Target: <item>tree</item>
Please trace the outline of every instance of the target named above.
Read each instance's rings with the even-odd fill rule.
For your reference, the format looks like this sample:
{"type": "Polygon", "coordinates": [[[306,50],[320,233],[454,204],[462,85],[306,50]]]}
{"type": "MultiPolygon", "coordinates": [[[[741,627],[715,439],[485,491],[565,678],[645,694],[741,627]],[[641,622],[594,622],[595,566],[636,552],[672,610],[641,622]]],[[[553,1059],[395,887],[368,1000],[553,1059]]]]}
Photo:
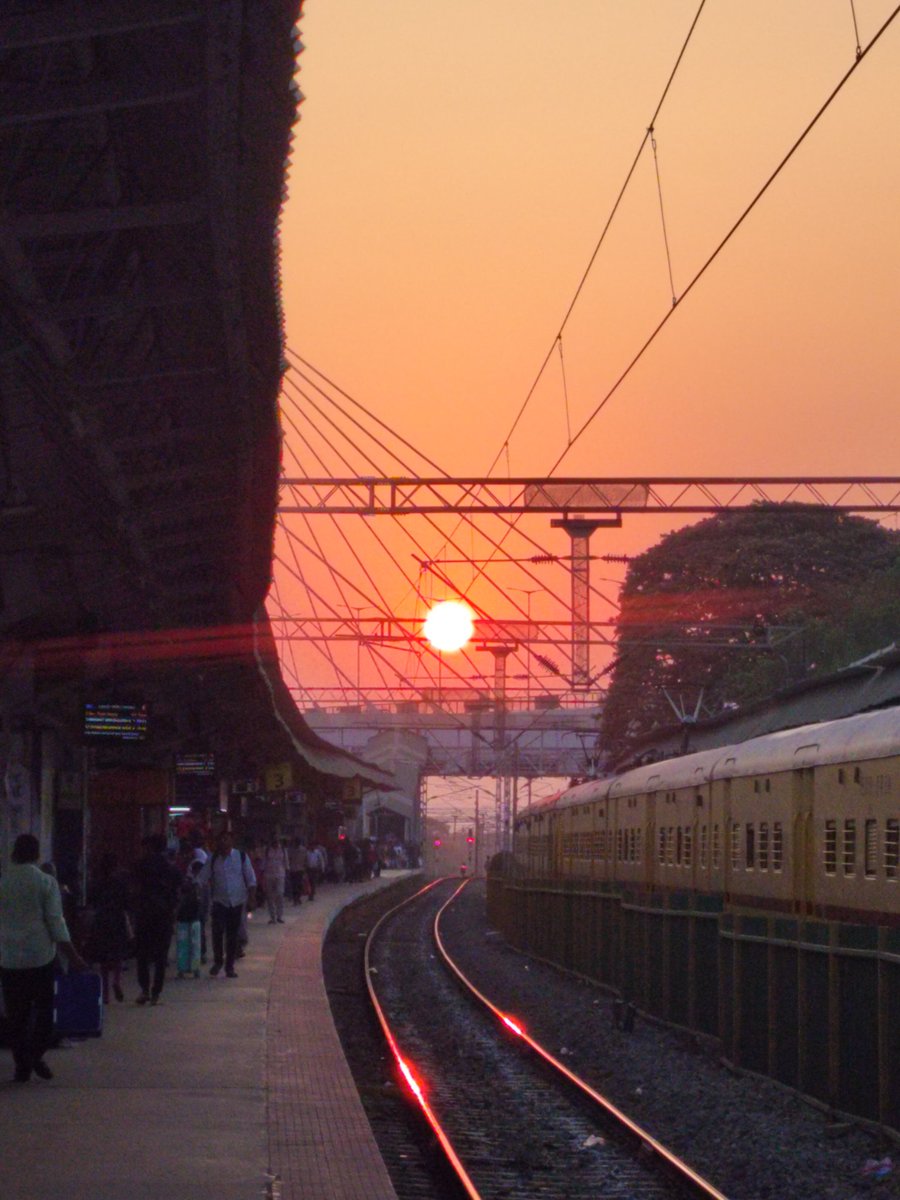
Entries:
{"type": "Polygon", "coordinates": [[[814,506],[760,504],[748,509],[724,512],[671,534],[631,562],[623,590],[616,661],[601,730],[602,748],[616,756],[651,729],[674,724],[677,705],[692,712],[701,695],[707,716],[748,702],[813,671],[831,670],[888,642],[900,634],[900,536],[873,521],[814,506]]]}

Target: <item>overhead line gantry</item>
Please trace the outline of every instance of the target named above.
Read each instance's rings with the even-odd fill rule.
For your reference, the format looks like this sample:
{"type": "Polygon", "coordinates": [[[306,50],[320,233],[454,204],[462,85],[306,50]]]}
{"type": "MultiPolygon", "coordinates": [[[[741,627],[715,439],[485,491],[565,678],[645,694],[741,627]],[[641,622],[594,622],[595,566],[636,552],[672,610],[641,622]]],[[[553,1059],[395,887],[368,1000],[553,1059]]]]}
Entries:
{"type": "Polygon", "coordinates": [[[900,511],[900,477],[833,477],[811,476],[777,477],[538,478],[528,477],[411,477],[281,478],[283,493],[278,512],[285,514],[379,515],[402,516],[416,514],[522,514],[540,512],[568,514],[678,513],[700,515],[751,507],[755,504],[807,504],[855,513],[884,514],[900,511]]]}

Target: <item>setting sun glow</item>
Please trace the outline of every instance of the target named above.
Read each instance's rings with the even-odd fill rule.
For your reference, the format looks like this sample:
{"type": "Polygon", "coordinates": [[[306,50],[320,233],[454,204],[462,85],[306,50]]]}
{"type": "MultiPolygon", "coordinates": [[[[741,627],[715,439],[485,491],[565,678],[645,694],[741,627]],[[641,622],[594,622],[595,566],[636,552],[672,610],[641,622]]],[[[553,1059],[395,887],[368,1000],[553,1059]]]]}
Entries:
{"type": "Polygon", "coordinates": [[[473,614],[467,605],[457,601],[450,600],[438,603],[431,609],[424,623],[424,635],[432,647],[440,651],[451,652],[458,651],[470,640],[474,631],[473,614]]]}

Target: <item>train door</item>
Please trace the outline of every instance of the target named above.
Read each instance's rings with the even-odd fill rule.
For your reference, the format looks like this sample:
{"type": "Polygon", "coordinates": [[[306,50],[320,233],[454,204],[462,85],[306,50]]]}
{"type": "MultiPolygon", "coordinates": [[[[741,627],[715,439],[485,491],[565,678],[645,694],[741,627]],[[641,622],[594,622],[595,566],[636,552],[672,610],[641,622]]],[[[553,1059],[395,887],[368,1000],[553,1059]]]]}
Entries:
{"type": "Polygon", "coordinates": [[[647,886],[652,889],[655,884],[658,872],[656,846],[656,806],[657,792],[650,792],[645,799],[644,844],[644,866],[643,877],[647,886]]]}
{"type": "Polygon", "coordinates": [[[813,803],[814,768],[798,768],[792,772],[792,845],[786,848],[785,862],[793,865],[793,877],[789,882],[794,912],[801,914],[811,913],[815,898],[815,883],[814,860],[815,851],[812,809],[813,803]]]}

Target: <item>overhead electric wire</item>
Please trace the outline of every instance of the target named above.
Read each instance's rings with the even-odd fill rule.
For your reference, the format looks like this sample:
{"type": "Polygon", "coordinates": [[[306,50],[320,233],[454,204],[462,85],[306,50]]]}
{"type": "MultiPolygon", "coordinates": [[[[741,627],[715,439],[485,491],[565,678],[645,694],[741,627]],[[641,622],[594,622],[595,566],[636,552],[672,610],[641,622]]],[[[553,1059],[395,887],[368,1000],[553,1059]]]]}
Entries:
{"type": "MultiPolygon", "coordinates": [[[[487,584],[497,590],[505,601],[518,611],[522,617],[528,617],[525,608],[516,601],[511,599],[506,591],[484,572],[478,572],[484,577],[487,584]]],[[[445,546],[449,545],[462,554],[463,550],[453,538],[442,530],[435,519],[429,514],[423,514],[423,518],[442,538],[445,546]]],[[[492,535],[483,530],[478,530],[480,536],[504,556],[504,561],[516,562],[492,535]]],[[[615,610],[619,607],[617,602],[593,586],[589,588],[591,594],[608,604],[615,610]]],[[[544,592],[548,590],[543,581],[528,568],[523,567],[523,574],[533,582],[538,584],[544,592]]],[[[554,599],[563,606],[573,619],[576,615],[570,601],[555,594],[554,599]]],[[[539,543],[519,529],[519,536],[538,549],[543,550],[539,543]]],[[[412,536],[403,522],[397,522],[412,542],[422,549],[419,543],[412,536]]],[[[336,401],[321,389],[316,388],[320,394],[342,412],[336,401]]],[[[304,397],[306,394],[296,383],[291,384],[304,397]]],[[[504,518],[509,533],[514,528],[513,524],[504,518]]],[[[475,528],[471,517],[466,515],[464,521],[475,528]]],[[[405,469],[413,473],[413,469],[407,464],[402,464],[405,469]]],[[[460,520],[454,530],[459,528],[460,520]]],[[[488,558],[488,562],[497,560],[488,558]]],[[[382,470],[382,475],[387,474],[382,470]]],[[[358,402],[354,402],[361,408],[358,402]]]]}
{"type": "Polygon", "coordinates": [[[556,347],[562,336],[584,288],[613,221],[617,214],[675,78],[693,35],[704,7],[706,0],[701,1],[646,130],[642,138],[599,237],[555,335],[519,410],[497,454],[487,471],[488,476],[493,471],[520,422],[556,347]]]}
{"type": "MultiPolygon", "coordinates": [[[[334,514],[329,514],[333,525],[346,546],[357,562],[381,603],[383,615],[387,616],[391,614],[391,606],[379,587],[365,563],[361,559],[356,549],[350,541],[334,514]]],[[[400,564],[384,541],[372,529],[373,534],[378,540],[380,549],[387,554],[398,569],[402,572],[402,568],[400,564]]],[[[304,443],[315,457],[319,457],[301,432],[296,422],[285,413],[285,417],[289,422],[297,435],[304,443]]],[[[303,466],[295,451],[291,451],[302,474],[303,466]]],[[[312,532],[310,521],[307,514],[306,521],[307,528],[312,532]]],[[[372,607],[379,607],[373,603],[372,607]]]]}
{"type": "MultiPolygon", "coordinates": [[[[325,608],[330,610],[337,617],[341,616],[327,599],[319,594],[308,582],[296,556],[296,550],[289,541],[290,548],[295,560],[296,570],[292,568],[276,550],[273,555],[274,562],[281,564],[306,590],[312,606],[313,599],[320,601],[325,608]]],[[[316,651],[327,659],[337,679],[343,675],[350,683],[350,677],[343,670],[334,657],[328,639],[314,643],[316,651]]]]}
{"type": "MultiPolygon", "coordinates": [[[[386,599],[377,586],[368,569],[359,556],[342,529],[336,520],[332,515],[332,521],[350,551],[378,596],[383,606],[383,612],[387,615],[390,611],[390,607],[386,599]]],[[[342,588],[335,579],[334,581],[343,600],[343,604],[350,612],[355,607],[348,604],[342,588]]],[[[317,546],[321,552],[321,546],[315,533],[312,529],[310,523],[308,516],[306,522],[307,527],[317,546]]],[[[288,417],[296,433],[304,442],[304,444],[308,444],[296,424],[288,417]]],[[[302,471],[302,464],[294,449],[290,451],[299,469],[302,471]]],[[[279,522],[286,534],[291,535],[282,517],[279,522]]],[[[387,681],[382,674],[382,681],[387,685],[387,681]]],[[[315,454],[311,447],[310,448],[311,452],[315,454]]],[[[372,607],[377,607],[377,605],[372,605],[372,607]]]]}
{"type": "Polygon", "coordinates": [[[547,472],[551,477],[567,456],[572,447],[590,426],[632,371],[668,323],[685,298],[690,294],[737,232],[800,148],[868,54],[900,14],[900,4],[891,13],[839,81],[743,211],[675,300],[672,307],[659,322],[626,367],[547,472]]]}
{"type": "MultiPolygon", "coordinates": [[[[285,667],[289,670],[296,682],[298,689],[305,694],[307,700],[312,704],[312,695],[300,684],[300,673],[296,658],[296,653],[293,641],[288,639],[280,639],[287,642],[287,654],[290,658],[290,668],[286,662],[285,667]]],[[[280,589],[277,577],[273,577],[271,594],[283,617],[287,613],[281,599],[280,589]]],[[[277,644],[279,640],[279,635],[277,631],[273,631],[277,644]]]]}
{"type": "MultiPolygon", "coordinates": [[[[332,575],[335,575],[334,566],[329,562],[328,557],[326,557],[324,552],[318,543],[318,539],[313,539],[316,540],[317,552],[316,557],[318,557],[319,561],[323,563],[324,565],[328,565],[330,570],[332,571],[332,575]]],[[[289,530],[286,523],[282,522],[282,528],[287,531],[285,532],[294,539],[299,540],[301,545],[308,549],[309,547],[303,541],[297,537],[299,535],[293,534],[292,530],[289,530]]],[[[293,419],[289,419],[290,424],[298,437],[299,437],[308,445],[307,439],[304,436],[300,431],[298,426],[293,419]]],[[[405,572],[402,569],[400,565],[396,563],[396,559],[392,558],[392,562],[394,562],[397,567],[401,572],[401,574],[409,583],[409,579],[405,572]]],[[[343,592],[342,587],[337,589],[340,590],[343,597],[343,604],[351,610],[353,606],[350,606],[347,601],[346,596],[343,592]]],[[[352,581],[346,580],[349,586],[354,588],[354,590],[359,590],[357,586],[352,581]]],[[[468,663],[469,667],[475,668],[475,664],[472,660],[468,659],[468,655],[467,654],[468,663]]],[[[408,532],[408,530],[404,530],[407,534],[411,538],[418,547],[420,551],[422,551],[422,547],[418,545],[412,537],[408,532]]],[[[452,588],[452,582],[447,579],[449,578],[444,577],[444,582],[452,588]]],[[[316,451],[312,450],[313,454],[317,457],[319,462],[323,462],[322,458],[316,455],[316,451]]],[[[366,648],[371,655],[371,644],[366,643],[366,648]]],[[[385,613],[388,614],[389,612],[389,607],[385,602],[385,613]]],[[[295,453],[295,451],[292,451],[293,457],[294,455],[295,460],[299,462],[298,457],[295,453]]],[[[331,446],[331,449],[336,451],[339,457],[340,455],[340,451],[335,450],[334,446],[331,446]]],[[[458,677],[463,678],[460,674],[454,670],[455,671],[451,673],[457,674],[458,677]]],[[[431,682],[435,683],[438,681],[431,678],[431,682]]],[[[354,556],[358,562],[360,561],[358,556],[354,556]]],[[[329,423],[334,427],[334,421],[329,423]]],[[[379,541],[379,545],[382,545],[382,548],[384,548],[383,545],[379,541]]],[[[287,412],[282,415],[287,416],[287,412]]],[[[307,528],[308,526],[308,517],[307,519],[307,528]]],[[[420,665],[425,666],[425,663],[420,665]]],[[[387,680],[384,680],[385,685],[387,680]]],[[[382,600],[384,601],[383,595],[382,600]]],[[[345,462],[347,460],[342,460],[345,462]]],[[[363,564],[359,563],[361,565],[365,565],[363,564]]],[[[334,611],[334,608],[331,609],[334,611]]],[[[303,395],[301,391],[301,395],[303,395]]]]}
{"type": "MultiPolygon", "coordinates": [[[[476,526],[474,519],[470,514],[462,514],[458,518],[454,533],[460,524],[466,524],[505,556],[503,561],[516,561],[502,548],[508,532],[516,531],[529,544],[545,554],[545,548],[529,534],[518,528],[518,521],[501,514],[493,514],[506,528],[506,532],[500,541],[476,526]]],[[[398,434],[332,381],[326,374],[315,367],[311,367],[322,379],[383,428],[387,430],[443,477],[449,479],[449,473],[435,463],[398,434]]],[[[298,370],[299,374],[339,411],[343,411],[337,401],[312,380],[298,370]]],[[[589,590],[594,596],[615,609],[619,608],[618,601],[590,585],[589,590]]],[[[414,476],[420,473],[397,456],[404,469],[414,476]]],[[[569,612],[574,615],[570,602],[556,595],[555,599],[568,608],[569,612]]],[[[432,519],[429,523],[441,534],[447,544],[448,535],[443,533],[432,519]]],[[[473,579],[482,576],[484,572],[477,572],[473,579]]],[[[304,394],[297,384],[292,381],[292,385],[304,394]]],[[[490,562],[497,561],[493,558],[484,561],[490,562]]],[[[538,582],[534,576],[529,576],[533,581],[538,582]]],[[[290,375],[286,375],[285,379],[290,381],[290,375]]]]}
{"type": "MultiPolygon", "coordinates": [[[[312,547],[293,531],[287,531],[291,540],[299,545],[309,554],[327,567],[335,578],[341,581],[365,598],[365,594],[355,583],[336,568],[319,549],[312,547]]],[[[420,645],[423,651],[432,653],[439,663],[462,682],[466,679],[455,667],[436,652],[432,651],[428,644],[416,643],[420,645]]],[[[326,605],[340,620],[345,619],[335,611],[333,605],[326,601],[326,605]]],[[[474,667],[475,663],[469,660],[469,666],[474,667]]],[[[433,684],[437,685],[438,679],[432,679],[433,684]]]]}
{"type": "MultiPolygon", "coordinates": [[[[416,547],[420,553],[424,553],[424,548],[412,534],[404,523],[399,523],[400,528],[404,534],[416,547]]],[[[429,514],[423,514],[426,518],[427,522],[439,533],[442,538],[446,538],[446,534],[441,530],[437,524],[429,514]]],[[[508,594],[497,584],[492,580],[487,580],[491,585],[497,589],[505,600],[509,600],[508,594]]],[[[443,581],[461,596],[464,594],[456,588],[448,578],[444,577],[443,581]]],[[[461,552],[461,548],[455,542],[451,541],[451,545],[457,550],[461,552]]],[[[470,600],[468,602],[477,610],[479,606],[470,600]]],[[[520,607],[520,611],[523,616],[527,615],[524,609],[520,607]]],[[[537,581],[536,577],[526,572],[533,580],[537,581]]],[[[516,601],[511,601],[515,607],[519,607],[516,601]]],[[[492,541],[488,536],[485,540],[492,541]]],[[[486,616],[483,612],[479,615],[486,616]]],[[[305,394],[301,390],[301,395],[305,394]]],[[[526,650],[530,651],[526,646],[526,650]]]]}
{"type": "MultiPolygon", "coordinates": [[[[900,5],[892,12],[863,50],[858,50],[855,62],[841,79],[812,119],[721,241],[687,285],[680,296],[674,296],[672,305],[587,419],[576,432],[546,473],[547,477],[552,477],[574,446],[623,384],[676,312],[685,298],[694,288],[752,211],[819,121],[864,58],[897,17],[900,10],[900,5]]],[[[524,410],[524,404],[492,464],[489,473],[499,460],[524,410]]],[[[641,144],[638,156],[645,146],[661,106],[662,100],[641,144]]],[[[526,401],[530,398],[552,352],[551,347],[526,401]]],[[[687,39],[689,40],[700,14],[699,9],[687,39]]],[[[625,187],[633,174],[636,159],[628,174],[625,187]]],[[[518,526],[520,515],[512,520],[512,526],[518,526]]],[[[678,59],[679,63],[687,44],[687,40],[678,59]]],[[[567,318],[577,298],[577,292],[567,318]]]]}

